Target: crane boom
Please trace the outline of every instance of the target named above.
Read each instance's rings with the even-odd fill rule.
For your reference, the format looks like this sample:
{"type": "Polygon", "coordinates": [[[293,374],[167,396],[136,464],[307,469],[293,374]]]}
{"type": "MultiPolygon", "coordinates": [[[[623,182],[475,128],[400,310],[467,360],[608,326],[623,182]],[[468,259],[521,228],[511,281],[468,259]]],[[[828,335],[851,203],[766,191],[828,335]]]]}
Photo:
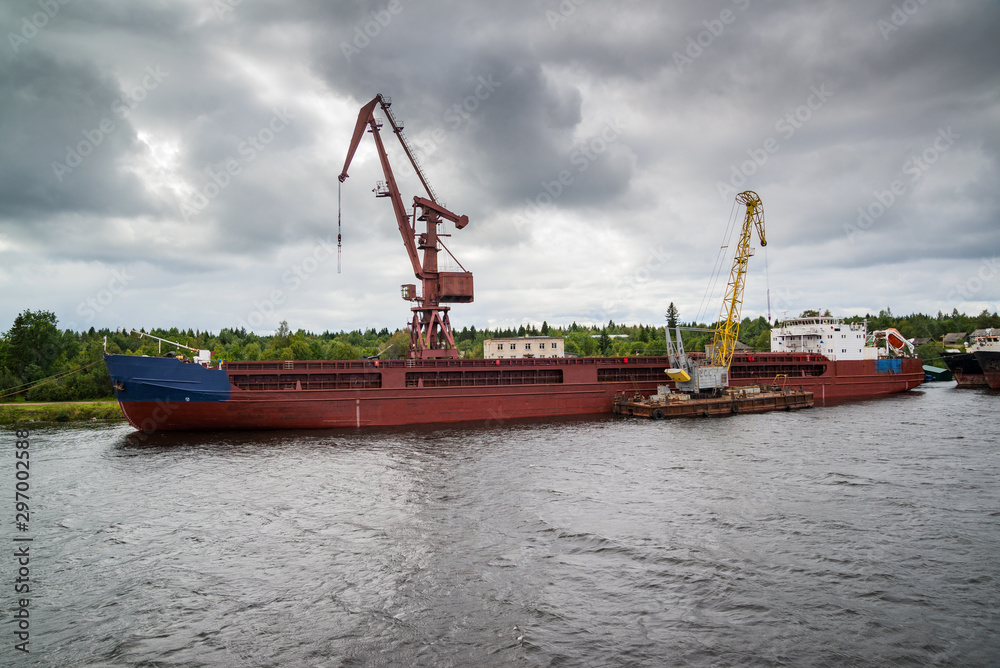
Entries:
{"type": "Polygon", "coordinates": [[[737,195],[736,200],[745,205],[746,210],[740,238],[736,250],[729,280],[713,341],[712,364],[729,368],[740,329],[740,318],[747,267],[749,259],[754,253],[750,245],[752,230],[756,226],[761,246],[766,246],[762,201],[754,191],[745,191],[737,195]]]}
{"type": "Polygon", "coordinates": [[[711,358],[696,362],[685,355],[679,325],[676,330],[677,344],[673,343],[669,331],[669,326],[665,328],[668,356],[672,367],[666,370],[667,375],[674,381],[676,388],[682,391],[699,393],[709,391],[717,394],[729,385],[729,368],[738,334],[745,276],[749,258],[753,253],[750,244],[752,228],[756,226],[762,247],[766,244],[762,204],[757,194],[751,191],[745,191],[736,196],[738,201],[746,205],[746,213],[731,272],[730,279],[717,326],[714,332],[711,358]]]}
{"type": "Polygon", "coordinates": [[[422,268],[415,240],[415,231],[409,221],[409,216],[400,193],[379,132],[380,125],[374,114],[375,105],[383,101],[380,93],[361,109],[358,118],[343,170],[338,178],[342,182],[348,178],[348,170],[367,125],[375,140],[380,161],[385,179],[385,187],[376,191],[377,196],[386,196],[390,198],[399,229],[416,277],[422,279],[422,268]]]}
{"type": "Polygon", "coordinates": [[[380,95],[376,98],[381,100],[381,105],[384,113],[395,133],[399,139],[404,151],[408,158],[430,199],[436,203],[437,197],[424,174],[421,166],[414,154],[404,133],[402,124],[398,123],[391,109],[391,100],[380,95]]]}
{"type": "Polygon", "coordinates": [[[409,354],[410,359],[458,358],[448,315],[449,307],[441,306],[442,302],[469,303],[473,301],[472,273],[464,270],[439,272],[437,256],[440,249],[438,226],[444,221],[453,222],[459,230],[469,223],[468,216],[453,213],[439,203],[403,133],[403,126],[397,122],[390,109],[392,101],[378,93],[373,99],[361,108],[339,180],[343,183],[348,177],[348,170],[367,126],[374,138],[385,181],[377,183],[374,191],[377,197],[390,197],[397,224],[415,276],[422,284],[422,294],[418,295],[414,284],[402,285],[402,298],[417,303],[411,310],[414,315],[409,326],[411,339],[409,354]],[[376,106],[381,107],[429,198],[415,196],[413,200],[413,216],[408,215],[379,132],[381,125],[374,114],[376,106]],[[426,231],[418,234],[415,228],[417,220],[426,222],[426,231]]]}

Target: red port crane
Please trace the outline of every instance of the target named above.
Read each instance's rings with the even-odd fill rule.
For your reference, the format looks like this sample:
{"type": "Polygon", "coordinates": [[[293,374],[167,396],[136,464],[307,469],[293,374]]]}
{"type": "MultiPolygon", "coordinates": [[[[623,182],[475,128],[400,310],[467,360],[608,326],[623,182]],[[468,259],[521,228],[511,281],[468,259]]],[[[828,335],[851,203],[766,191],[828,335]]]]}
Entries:
{"type": "Polygon", "coordinates": [[[468,224],[468,216],[455,214],[439,203],[403,133],[403,126],[397,122],[391,111],[391,100],[381,94],[377,96],[361,108],[342,172],[338,178],[341,183],[348,178],[348,169],[367,126],[374,137],[385,180],[377,183],[374,191],[377,197],[390,197],[399,230],[416,278],[421,281],[422,292],[418,295],[415,284],[403,284],[401,297],[418,305],[411,308],[413,315],[409,325],[410,339],[409,359],[458,358],[448,314],[449,308],[442,303],[471,303],[473,299],[473,274],[465,269],[443,243],[438,228],[443,221],[450,221],[460,230],[468,224]],[[375,117],[375,106],[381,107],[426,192],[427,197],[414,196],[412,215],[407,212],[392,171],[380,134],[381,123],[375,117]],[[462,271],[438,271],[438,252],[443,248],[462,271]],[[425,232],[417,233],[416,221],[426,222],[425,232]]]}

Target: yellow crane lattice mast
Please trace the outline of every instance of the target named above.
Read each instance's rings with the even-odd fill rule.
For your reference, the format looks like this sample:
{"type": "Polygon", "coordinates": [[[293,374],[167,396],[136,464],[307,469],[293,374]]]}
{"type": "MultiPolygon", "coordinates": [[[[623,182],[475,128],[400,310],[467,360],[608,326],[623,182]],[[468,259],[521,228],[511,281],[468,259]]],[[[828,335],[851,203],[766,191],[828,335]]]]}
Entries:
{"type": "Polygon", "coordinates": [[[762,201],[754,191],[743,191],[736,196],[737,201],[747,206],[741,234],[736,250],[726,293],[720,313],[713,340],[712,364],[729,368],[739,332],[741,311],[746,272],[749,259],[754,253],[750,245],[752,228],[756,226],[761,246],[766,246],[762,201]]]}

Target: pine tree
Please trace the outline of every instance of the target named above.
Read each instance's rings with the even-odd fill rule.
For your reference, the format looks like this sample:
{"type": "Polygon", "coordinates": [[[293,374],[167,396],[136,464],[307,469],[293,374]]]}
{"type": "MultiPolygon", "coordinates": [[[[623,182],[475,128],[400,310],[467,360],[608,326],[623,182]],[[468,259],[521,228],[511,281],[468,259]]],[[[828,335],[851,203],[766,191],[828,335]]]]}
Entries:
{"type": "Polygon", "coordinates": [[[679,313],[672,300],[669,305],[665,315],[667,322],[669,328],[673,329],[677,326],[678,322],[679,313]]]}

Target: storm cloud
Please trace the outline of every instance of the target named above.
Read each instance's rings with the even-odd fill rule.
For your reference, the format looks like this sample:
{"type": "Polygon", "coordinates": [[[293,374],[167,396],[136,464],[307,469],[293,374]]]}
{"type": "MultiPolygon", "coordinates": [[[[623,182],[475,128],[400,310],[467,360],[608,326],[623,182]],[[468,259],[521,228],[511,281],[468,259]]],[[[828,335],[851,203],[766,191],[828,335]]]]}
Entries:
{"type": "MultiPolygon", "coordinates": [[[[370,193],[381,172],[372,141],[366,135],[338,197],[338,178],[360,107],[379,93],[387,95],[440,200],[472,222],[445,240],[460,262],[476,275],[476,301],[452,309],[454,326],[507,326],[527,322],[662,322],[667,303],[675,302],[683,320],[714,318],[720,297],[705,296],[739,191],[752,188],[764,202],[768,246],[751,260],[743,314],[781,316],[816,307],[845,316],[891,308],[895,313],[996,310],[1000,300],[1000,211],[997,157],[1000,120],[1000,10],[995,2],[690,2],[547,0],[482,3],[387,0],[380,2],[51,2],[7,2],[0,10],[0,320],[9,323],[24,308],[53,310],[63,327],[244,327],[268,334],[282,321],[309,330],[400,327],[410,318],[397,286],[414,280],[390,205],[370,193]],[[338,200],[343,224],[343,270],[336,272],[338,200]]],[[[384,134],[405,200],[423,192],[389,131],[384,134]]]]}

